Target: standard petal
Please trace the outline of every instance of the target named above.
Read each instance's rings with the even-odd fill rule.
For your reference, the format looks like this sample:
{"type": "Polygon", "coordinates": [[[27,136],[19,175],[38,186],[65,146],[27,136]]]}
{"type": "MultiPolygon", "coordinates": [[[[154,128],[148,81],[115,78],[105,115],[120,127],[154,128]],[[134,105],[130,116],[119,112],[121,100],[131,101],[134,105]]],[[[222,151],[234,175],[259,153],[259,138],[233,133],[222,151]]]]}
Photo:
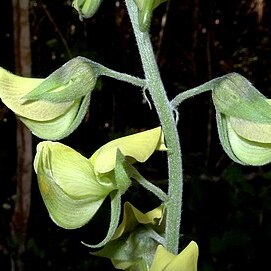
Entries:
{"type": "Polygon", "coordinates": [[[162,133],[161,126],[153,129],[131,135],[116,139],[104,145],[100,148],[91,156],[90,160],[94,167],[95,173],[105,173],[110,171],[115,168],[116,158],[116,153],[118,148],[124,156],[130,157],[140,162],[145,162],[158,147],[162,138],[162,133]]]}
{"type": "Polygon", "coordinates": [[[13,74],[0,67],[0,97],[4,104],[12,110],[16,114],[23,117],[34,120],[39,121],[45,121],[53,119],[65,113],[69,109],[73,102],[67,102],[59,104],[43,101],[39,101],[23,102],[22,97],[35,88],[44,81],[44,79],[30,78],[21,77],[13,74]]]}
{"type": "Polygon", "coordinates": [[[245,138],[237,134],[233,128],[232,129],[231,122],[229,121],[227,122],[228,132],[228,136],[231,147],[232,150],[236,157],[240,160],[245,164],[257,166],[266,164],[267,163],[271,162],[271,143],[265,143],[257,142],[245,139],[245,138]]]}
{"type": "Polygon", "coordinates": [[[88,159],[87,159],[71,148],[60,143],[47,141],[45,141],[38,144],[37,149],[37,153],[34,162],[34,167],[39,179],[39,182],[45,182],[45,187],[47,182],[56,184],[65,194],[74,199],[87,198],[92,201],[97,201],[105,197],[114,189],[113,185],[108,184],[107,186],[102,185],[97,181],[93,171],[92,166],[88,159]]]}

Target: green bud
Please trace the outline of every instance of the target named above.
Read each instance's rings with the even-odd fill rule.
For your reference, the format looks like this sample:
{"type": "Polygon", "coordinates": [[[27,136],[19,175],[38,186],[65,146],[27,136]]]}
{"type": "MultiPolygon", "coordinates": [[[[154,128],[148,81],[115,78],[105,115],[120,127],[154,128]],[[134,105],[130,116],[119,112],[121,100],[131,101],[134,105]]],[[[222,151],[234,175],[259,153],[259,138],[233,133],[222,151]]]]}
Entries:
{"type": "Polygon", "coordinates": [[[102,0],[74,0],[73,3],[73,7],[78,11],[80,20],[83,20],[83,18],[89,18],[93,16],[96,12],[100,6],[102,0]]]}
{"type": "Polygon", "coordinates": [[[166,0],[134,0],[138,8],[138,22],[140,31],[145,32],[149,30],[151,22],[152,16],[154,9],[160,5],[162,3],[168,1],[166,0]]]}
{"type": "Polygon", "coordinates": [[[95,86],[97,78],[99,74],[96,67],[88,63],[80,56],[69,61],[46,78],[42,79],[21,77],[13,74],[0,67],[0,97],[3,103],[13,111],[26,125],[35,135],[43,139],[56,140],[61,139],[67,136],[75,130],[81,122],[85,115],[88,109],[91,93],[95,86]]]}
{"type": "Polygon", "coordinates": [[[245,165],[262,165],[271,162],[271,102],[254,87],[251,84],[246,78],[236,73],[231,73],[231,74],[224,76],[215,87],[212,94],[214,103],[216,110],[216,115],[218,131],[221,143],[225,151],[231,159],[238,163],[245,165]]]}

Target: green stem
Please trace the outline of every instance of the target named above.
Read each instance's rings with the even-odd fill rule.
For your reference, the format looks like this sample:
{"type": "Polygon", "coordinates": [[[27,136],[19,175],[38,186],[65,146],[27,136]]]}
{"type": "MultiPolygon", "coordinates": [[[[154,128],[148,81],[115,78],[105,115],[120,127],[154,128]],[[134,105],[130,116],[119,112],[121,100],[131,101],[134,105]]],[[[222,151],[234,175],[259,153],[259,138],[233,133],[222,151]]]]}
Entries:
{"type": "Polygon", "coordinates": [[[175,254],[178,254],[180,224],[181,220],[182,200],[183,180],[181,152],[178,133],[175,122],[171,104],[170,103],[163,85],[158,68],[149,35],[147,32],[142,33],[139,29],[138,22],[138,11],[134,0],[125,0],[126,2],[127,8],[132,24],[142,62],[147,84],[147,88],[149,91],[159,117],[165,137],[168,150],[168,168],[169,176],[168,199],[166,203],[167,209],[165,237],[167,250],[175,254]]]}
{"type": "Polygon", "coordinates": [[[127,74],[115,71],[100,64],[89,59],[84,57],[80,57],[82,60],[86,62],[91,64],[92,66],[96,68],[99,75],[107,76],[111,78],[117,79],[117,80],[126,82],[139,87],[144,88],[146,87],[146,80],[127,74]]]}
{"type": "Polygon", "coordinates": [[[168,198],[167,194],[163,192],[160,188],[151,183],[147,180],[132,166],[129,167],[129,171],[131,174],[131,178],[132,178],[138,182],[138,183],[151,192],[158,197],[161,201],[166,202],[168,198]]]}
{"type": "Polygon", "coordinates": [[[172,107],[175,108],[179,106],[183,101],[194,96],[214,89],[215,83],[221,78],[216,78],[214,79],[209,81],[201,85],[191,89],[185,91],[177,95],[171,102],[172,107]]]}

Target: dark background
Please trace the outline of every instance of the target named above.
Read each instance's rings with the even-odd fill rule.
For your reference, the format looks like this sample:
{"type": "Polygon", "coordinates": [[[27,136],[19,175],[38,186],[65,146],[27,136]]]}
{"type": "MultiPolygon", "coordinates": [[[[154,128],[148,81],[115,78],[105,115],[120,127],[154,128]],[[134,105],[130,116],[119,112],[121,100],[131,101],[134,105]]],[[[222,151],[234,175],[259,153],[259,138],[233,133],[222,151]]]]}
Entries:
{"type": "MultiPolygon", "coordinates": [[[[185,183],[180,245],[184,247],[191,239],[198,243],[200,251],[198,270],[207,271],[261,270],[265,265],[269,266],[271,233],[271,173],[269,165],[261,167],[242,167],[232,162],[223,151],[218,139],[212,102],[210,94],[206,93],[185,102],[180,109],[180,120],[178,125],[183,152],[185,183]]],[[[271,2],[264,0],[178,0],[171,0],[168,5],[164,3],[155,11],[151,28],[151,37],[164,84],[171,99],[184,90],[196,86],[213,78],[235,71],[247,77],[261,92],[270,98],[271,74],[271,2]],[[167,24],[161,25],[163,15],[167,24]]],[[[98,13],[91,19],[81,22],[70,1],[58,0],[31,1],[30,16],[33,77],[45,77],[72,57],[82,55],[116,70],[143,77],[141,65],[132,31],[123,1],[103,1],[98,13]]],[[[99,241],[105,235],[109,218],[108,201],[87,226],[77,230],[69,231],[59,228],[50,220],[39,193],[34,175],[26,250],[24,254],[25,270],[113,270],[110,261],[90,256],[89,249],[80,244],[81,240],[92,243],[99,241]]],[[[87,156],[110,139],[133,132],[157,126],[159,122],[154,110],[150,111],[139,89],[109,78],[102,78],[98,83],[91,101],[89,112],[80,127],[71,135],[62,141],[87,156]]],[[[16,156],[16,117],[2,103],[0,111],[0,270],[10,270],[10,256],[17,244],[11,241],[9,224],[14,208],[16,156]]],[[[14,72],[12,7],[11,0],[1,1],[0,18],[0,66],[14,72]]],[[[166,158],[160,154],[156,154],[144,166],[140,165],[143,174],[166,190],[166,158]]],[[[159,202],[141,188],[134,185],[126,194],[124,200],[129,200],[137,207],[145,211],[155,207],[159,202]]],[[[34,137],[33,151],[40,140],[34,137]]]]}

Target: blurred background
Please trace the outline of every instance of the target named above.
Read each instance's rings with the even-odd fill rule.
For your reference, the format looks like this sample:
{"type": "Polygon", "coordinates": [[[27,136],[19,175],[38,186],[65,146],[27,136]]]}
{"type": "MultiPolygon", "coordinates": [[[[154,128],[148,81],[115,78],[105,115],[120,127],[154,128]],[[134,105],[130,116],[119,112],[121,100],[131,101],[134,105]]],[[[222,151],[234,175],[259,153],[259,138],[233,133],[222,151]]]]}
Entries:
{"type": "MultiPolygon", "coordinates": [[[[178,126],[183,151],[184,173],[184,204],[182,218],[180,248],[186,246],[191,239],[198,243],[200,251],[198,271],[211,271],[260,270],[270,265],[271,217],[271,165],[260,167],[242,167],[232,162],[223,151],[217,136],[214,107],[209,92],[184,102],[180,109],[180,120],[178,126]]],[[[271,2],[266,0],[170,0],[155,10],[150,31],[157,60],[168,95],[172,99],[179,93],[214,78],[234,71],[240,73],[253,83],[256,88],[269,98],[271,87],[271,2]]],[[[2,271],[17,270],[74,270],[114,270],[109,260],[92,256],[88,248],[82,245],[81,241],[95,243],[102,239],[108,226],[110,213],[109,205],[106,201],[92,221],[81,229],[70,231],[57,227],[50,219],[41,198],[31,164],[36,145],[41,140],[30,135],[5,105],[0,103],[0,267],[2,271]]],[[[141,65],[124,1],[103,1],[99,10],[93,18],[81,22],[70,0],[1,0],[0,19],[0,66],[21,75],[37,77],[45,77],[73,57],[82,55],[115,70],[143,77],[141,65]]],[[[92,96],[89,112],[77,130],[62,141],[88,157],[101,145],[114,138],[157,126],[159,122],[155,110],[150,110],[140,90],[127,84],[108,78],[100,78],[92,96]]],[[[165,154],[155,154],[146,164],[138,166],[143,175],[166,191],[167,187],[167,170],[165,154]]],[[[141,188],[135,185],[125,195],[123,200],[128,200],[141,210],[147,211],[157,206],[159,201],[141,188]]]]}

